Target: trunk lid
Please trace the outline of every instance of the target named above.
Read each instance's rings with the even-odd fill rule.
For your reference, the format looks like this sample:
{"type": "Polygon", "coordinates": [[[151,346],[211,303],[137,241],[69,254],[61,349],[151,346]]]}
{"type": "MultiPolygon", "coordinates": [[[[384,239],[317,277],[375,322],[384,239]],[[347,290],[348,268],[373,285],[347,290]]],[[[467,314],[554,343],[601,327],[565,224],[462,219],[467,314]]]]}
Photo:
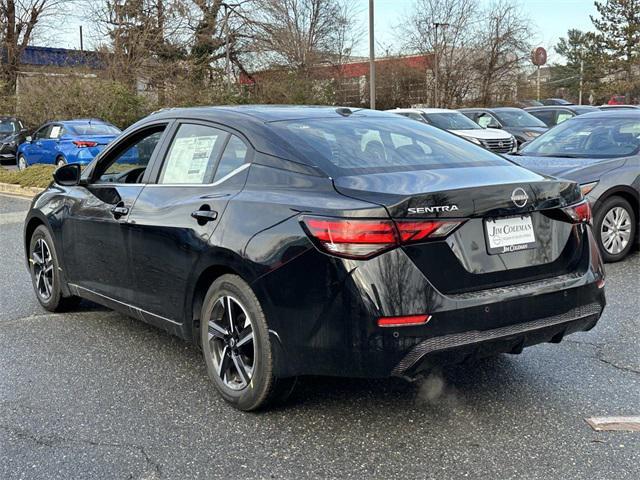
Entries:
{"type": "Polygon", "coordinates": [[[462,167],[403,172],[383,173],[336,178],[334,182],[336,190],[344,195],[384,206],[391,217],[398,221],[421,219],[464,219],[464,223],[445,239],[427,241],[402,247],[410,258],[436,288],[447,295],[500,287],[575,272],[585,255],[584,233],[577,226],[548,215],[550,211],[578,202],[582,196],[576,183],[546,177],[517,166],[462,167]],[[486,220],[512,218],[528,218],[535,234],[535,244],[525,249],[503,253],[489,253],[486,220]]]}

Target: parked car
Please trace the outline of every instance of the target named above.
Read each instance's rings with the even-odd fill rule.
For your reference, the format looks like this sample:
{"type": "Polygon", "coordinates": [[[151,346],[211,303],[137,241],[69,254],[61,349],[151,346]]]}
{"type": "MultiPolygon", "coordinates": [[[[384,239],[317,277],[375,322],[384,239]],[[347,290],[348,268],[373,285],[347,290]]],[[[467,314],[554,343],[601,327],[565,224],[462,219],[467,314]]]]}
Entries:
{"type": "Polygon", "coordinates": [[[611,110],[631,110],[640,109],[640,105],[639,105],[614,104],[616,105],[602,105],[598,107],[599,109],[604,111],[611,110]]]}
{"type": "Polygon", "coordinates": [[[544,99],[540,102],[544,105],[573,105],[573,103],[561,98],[546,98],[548,99],[544,99]]]}
{"type": "Polygon", "coordinates": [[[459,111],[484,128],[499,128],[509,133],[514,136],[517,142],[518,146],[537,137],[549,129],[542,121],[520,108],[508,107],[496,107],[494,108],[471,108],[459,109],[459,111]]]}
{"type": "Polygon", "coordinates": [[[598,107],[590,106],[565,105],[563,106],[553,106],[531,107],[523,109],[540,120],[550,128],[551,128],[575,116],[587,113],[598,111],[598,107]]]}
{"type": "Polygon", "coordinates": [[[596,238],[605,260],[611,262],[622,260],[639,240],[640,194],[640,111],[624,110],[592,113],[576,117],[553,129],[524,146],[517,156],[510,157],[517,163],[540,173],[557,176],[578,182],[592,207],[594,220],[593,224],[596,238]]]}
{"type": "Polygon", "coordinates": [[[201,344],[209,376],[222,397],[240,410],[253,410],[287,396],[299,375],[413,378],[437,364],[504,352],[519,353],[524,347],[543,342],[559,342],[566,334],[594,327],[605,305],[603,265],[589,225],[589,209],[576,183],[539,175],[441,129],[384,112],[332,107],[241,106],[174,109],[152,115],[131,126],[82,171],[76,163],[55,170],[55,183],[35,198],[26,219],[24,243],[36,298],[48,311],[69,308],[82,296],[201,344]],[[148,154],[130,173],[121,169],[120,157],[143,143],[148,154]]]}
{"type": "Polygon", "coordinates": [[[17,148],[25,139],[27,135],[27,130],[23,122],[19,118],[8,116],[0,116],[0,164],[8,162],[15,165],[17,148]]]}
{"type": "Polygon", "coordinates": [[[541,106],[544,104],[543,103],[537,100],[531,99],[523,99],[516,102],[515,103],[516,106],[520,108],[530,107],[537,106],[541,106]]]}
{"type": "Polygon", "coordinates": [[[69,163],[87,164],[115,138],[122,132],[110,123],[95,119],[82,119],[46,123],[36,130],[33,136],[27,137],[25,142],[18,147],[17,156],[18,168],[24,169],[31,165],[39,163],[52,164],[59,166],[69,163]]]}
{"type": "Polygon", "coordinates": [[[609,105],[624,105],[626,102],[626,97],[623,95],[612,95],[607,103],[609,105]]]}
{"type": "Polygon", "coordinates": [[[436,127],[450,132],[496,153],[509,153],[517,150],[517,143],[512,134],[498,128],[483,128],[456,110],[429,108],[412,108],[410,109],[395,109],[389,111],[436,127]]]}

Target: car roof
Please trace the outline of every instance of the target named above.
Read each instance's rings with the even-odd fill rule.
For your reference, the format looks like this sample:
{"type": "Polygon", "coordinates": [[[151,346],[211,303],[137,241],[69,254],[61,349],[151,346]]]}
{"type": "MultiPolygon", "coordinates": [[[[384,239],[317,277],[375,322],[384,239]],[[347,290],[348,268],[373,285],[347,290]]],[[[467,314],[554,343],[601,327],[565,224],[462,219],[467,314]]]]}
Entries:
{"type": "Polygon", "coordinates": [[[428,114],[433,113],[446,113],[457,112],[457,110],[450,109],[436,108],[399,108],[392,110],[387,110],[387,112],[397,113],[400,112],[407,112],[424,113],[428,114]]]}
{"type": "Polygon", "coordinates": [[[164,109],[151,114],[148,118],[197,118],[215,120],[226,123],[231,127],[238,122],[244,122],[252,120],[260,122],[265,122],[308,119],[315,118],[337,118],[351,115],[364,116],[390,116],[390,114],[381,111],[350,107],[330,106],[268,105],[237,105],[235,106],[210,106],[164,109]]]}
{"type": "Polygon", "coordinates": [[[598,110],[598,108],[594,106],[588,105],[576,105],[570,104],[568,105],[550,105],[536,106],[528,107],[524,108],[525,111],[538,110],[550,110],[559,109],[572,110],[581,109],[591,109],[598,110]]]}
{"type": "Polygon", "coordinates": [[[630,119],[640,119],[640,110],[636,109],[621,109],[619,110],[598,110],[574,117],[574,118],[570,120],[580,119],[579,120],[585,119],[596,118],[606,118],[617,119],[621,118],[630,119]]]}

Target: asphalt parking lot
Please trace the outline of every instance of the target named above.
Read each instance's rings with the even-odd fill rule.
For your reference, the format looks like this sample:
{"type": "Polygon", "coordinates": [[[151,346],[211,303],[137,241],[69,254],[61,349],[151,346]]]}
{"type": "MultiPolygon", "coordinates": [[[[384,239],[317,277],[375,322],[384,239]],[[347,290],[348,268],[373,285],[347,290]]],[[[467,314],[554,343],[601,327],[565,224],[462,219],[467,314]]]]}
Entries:
{"type": "Polygon", "coordinates": [[[23,260],[22,223],[29,201],[0,195],[0,479],[130,478],[134,479],[237,478],[361,478],[640,479],[640,433],[594,432],[584,419],[591,416],[640,415],[640,252],[607,267],[608,306],[598,326],[590,332],[572,335],[560,344],[532,347],[519,356],[506,355],[474,364],[446,368],[418,385],[395,380],[374,381],[318,378],[302,379],[290,403],[276,410],[257,414],[240,413],[227,406],[208,383],[203,360],[197,348],[143,323],[87,303],[77,313],[49,314],[37,304],[23,260]]]}

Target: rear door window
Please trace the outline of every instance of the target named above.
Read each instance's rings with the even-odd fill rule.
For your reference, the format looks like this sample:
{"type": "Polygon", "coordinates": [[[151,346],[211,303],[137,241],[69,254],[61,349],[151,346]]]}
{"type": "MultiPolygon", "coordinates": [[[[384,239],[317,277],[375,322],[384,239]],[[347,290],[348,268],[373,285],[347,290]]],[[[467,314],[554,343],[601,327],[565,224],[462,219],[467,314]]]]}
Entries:
{"type": "Polygon", "coordinates": [[[196,124],[186,124],[180,126],[172,142],[164,164],[159,183],[164,184],[197,184],[212,183],[216,166],[225,143],[229,134],[222,130],[208,126],[196,124]]]}

